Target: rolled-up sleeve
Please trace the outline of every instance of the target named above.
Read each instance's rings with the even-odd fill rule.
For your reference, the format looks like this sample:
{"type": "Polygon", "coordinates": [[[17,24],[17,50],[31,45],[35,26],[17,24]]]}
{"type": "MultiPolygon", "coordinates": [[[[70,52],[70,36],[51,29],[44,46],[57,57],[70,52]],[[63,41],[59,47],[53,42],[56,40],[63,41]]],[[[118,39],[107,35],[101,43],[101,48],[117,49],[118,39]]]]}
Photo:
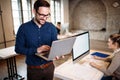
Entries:
{"type": "Polygon", "coordinates": [[[119,59],[120,61],[120,53],[116,53],[112,60],[110,66],[109,64],[108,68],[104,69],[98,69],[101,71],[106,75],[108,76],[113,74],[117,69],[118,67],[119,69],[120,64],[119,59]]]}

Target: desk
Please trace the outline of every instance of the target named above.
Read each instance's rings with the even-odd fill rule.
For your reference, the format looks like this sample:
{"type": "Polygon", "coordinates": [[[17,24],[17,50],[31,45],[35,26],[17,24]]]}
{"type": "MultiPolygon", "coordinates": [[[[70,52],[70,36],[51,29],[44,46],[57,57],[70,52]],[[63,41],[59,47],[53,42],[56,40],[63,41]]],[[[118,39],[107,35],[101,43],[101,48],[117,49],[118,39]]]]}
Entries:
{"type": "Polygon", "coordinates": [[[100,80],[101,78],[104,74],[100,71],[96,69],[89,65],[90,64],[88,63],[93,61],[98,63],[104,67],[108,65],[109,63],[102,61],[93,59],[93,58],[90,54],[96,50],[91,50],[89,54],[79,61],[77,63],[73,63],[72,59],[67,59],[69,60],[59,66],[55,68],[54,76],[60,78],[64,80],[100,80]]]}
{"type": "Polygon", "coordinates": [[[16,60],[15,57],[17,55],[14,50],[14,47],[7,47],[9,48],[0,49],[0,59],[5,59],[7,62],[8,75],[9,76],[3,79],[6,80],[22,80],[25,78],[21,78],[23,77],[17,74],[16,60]]]}
{"type": "Polygon", "coordinates": [[[62,39],[66,38],[77,35],[78,34],[80,33],[70,33],[69,31],[69,33],[62,35],[58,35],[57,37],[58,39],[62,39]]]}

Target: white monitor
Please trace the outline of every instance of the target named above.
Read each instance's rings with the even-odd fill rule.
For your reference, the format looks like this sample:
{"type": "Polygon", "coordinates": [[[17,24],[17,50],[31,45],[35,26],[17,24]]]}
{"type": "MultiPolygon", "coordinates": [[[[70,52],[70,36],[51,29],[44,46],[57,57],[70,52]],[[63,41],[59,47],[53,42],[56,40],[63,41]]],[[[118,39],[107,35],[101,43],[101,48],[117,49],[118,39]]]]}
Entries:
{"type": "Polygon", "coordinates": [[[69,31],[69,23],[66,23],[61,25],[61,29],[60,34],[63,35],[67,34],[69,31]]]}
{"type": "Polygon", "coordinates": [[[74,61],[85,54],[87,54],[88,53],[90,49],[90,45],[89,32],[84,32],[82,33],[81,33],[77,35],[76,34],[76,39],[73,46],[72,58],[73,60],[74,61]]]}

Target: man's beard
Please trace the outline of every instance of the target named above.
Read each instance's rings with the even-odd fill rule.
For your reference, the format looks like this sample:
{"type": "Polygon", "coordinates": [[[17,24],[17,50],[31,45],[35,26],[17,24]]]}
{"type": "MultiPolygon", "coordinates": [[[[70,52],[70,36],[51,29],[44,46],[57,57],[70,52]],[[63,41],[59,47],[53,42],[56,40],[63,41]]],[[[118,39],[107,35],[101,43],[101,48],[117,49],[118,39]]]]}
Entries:
{"type": "Polygon", "coordinates": [[[43,25],[45,23],[45,21],[44,19],[40,19],[38,20],[37,18],[36,21],[39,25],[43,25]],[[40,20],[41,20],[44,21],[44,23],[41,23],[40,20]]]}

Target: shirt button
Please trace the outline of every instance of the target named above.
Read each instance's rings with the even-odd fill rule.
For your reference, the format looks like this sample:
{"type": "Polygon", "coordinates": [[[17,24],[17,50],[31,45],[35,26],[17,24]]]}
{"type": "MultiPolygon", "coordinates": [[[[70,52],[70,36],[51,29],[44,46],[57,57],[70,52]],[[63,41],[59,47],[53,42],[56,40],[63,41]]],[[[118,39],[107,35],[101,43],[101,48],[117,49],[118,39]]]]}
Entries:
{"type": "Polygon", "coordinates": [[[38,37],[39,39],[41,38],[39,37],[38,37]]]}

